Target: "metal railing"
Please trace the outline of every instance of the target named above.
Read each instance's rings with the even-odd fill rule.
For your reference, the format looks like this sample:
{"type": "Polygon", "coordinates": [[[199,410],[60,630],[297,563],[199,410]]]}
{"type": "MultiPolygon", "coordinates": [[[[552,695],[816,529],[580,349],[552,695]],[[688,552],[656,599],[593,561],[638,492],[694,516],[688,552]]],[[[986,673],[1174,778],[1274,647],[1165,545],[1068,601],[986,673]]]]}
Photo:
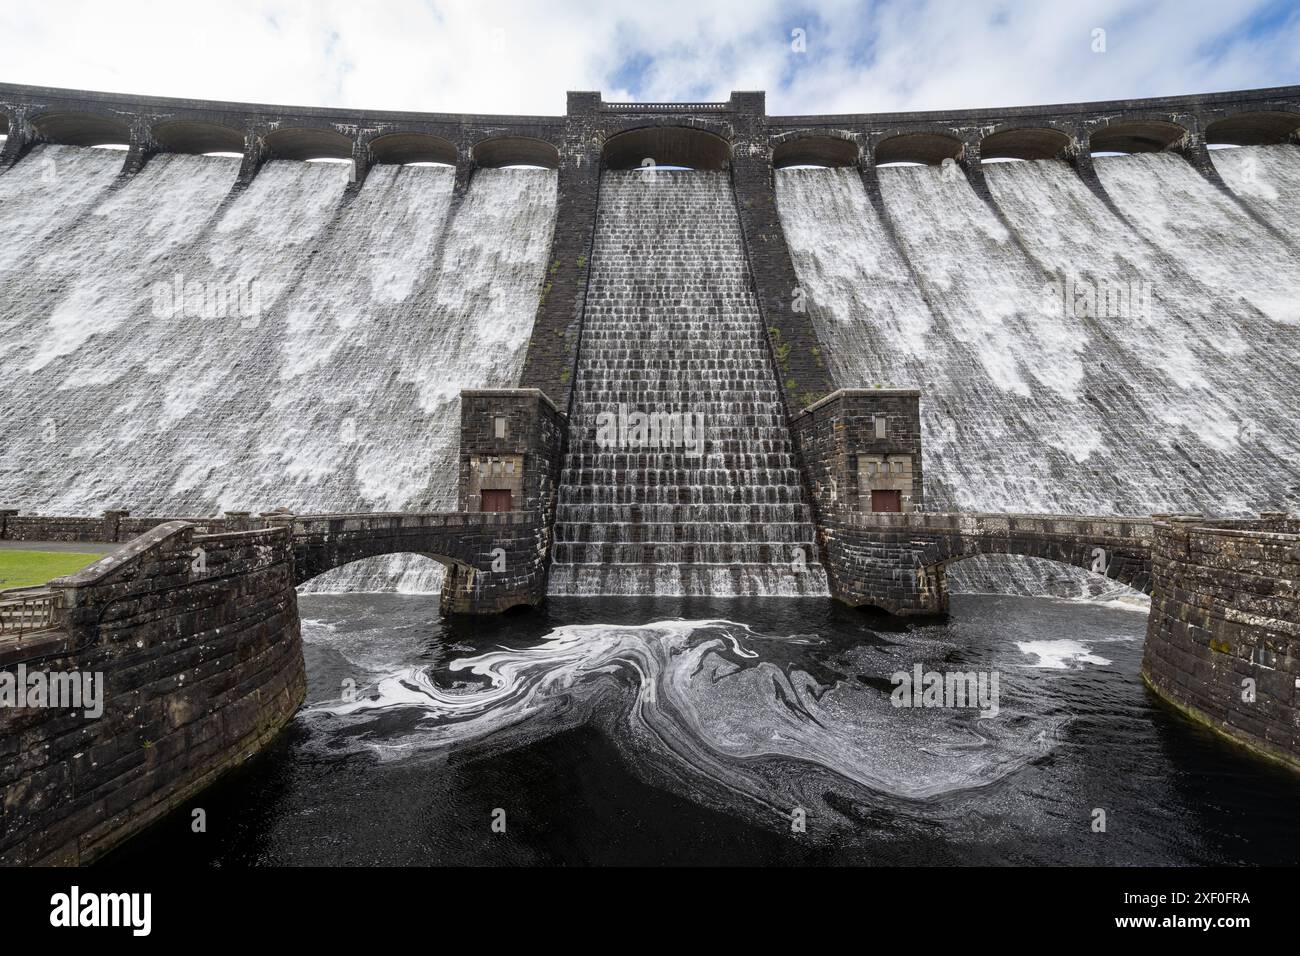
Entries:
{"type": "Polygon", "coordinates": [[[19,635],[52,628],[62,594],[51,590],[29,590],[25,591],[0,592],[0,638],[19,635]]]}
{"type": "Polygon", "coordinates": [[[616,112],[658,112],[687,113],[701,111],[724,111],[730,109],[731,104],[727,102],[693,103],[649,103],[627,102],[604,102],[600,105],[602,110],[616,112]]]}

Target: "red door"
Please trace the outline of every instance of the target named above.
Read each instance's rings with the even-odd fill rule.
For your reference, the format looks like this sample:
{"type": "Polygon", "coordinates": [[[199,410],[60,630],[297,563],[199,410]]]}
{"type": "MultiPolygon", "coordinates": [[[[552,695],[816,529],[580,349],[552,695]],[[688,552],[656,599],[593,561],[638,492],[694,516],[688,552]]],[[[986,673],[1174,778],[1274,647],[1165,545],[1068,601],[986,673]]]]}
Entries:
{"type": "Polygon", "coordinates": [[[512,510],[512,492],[508,490],[482,490],[481,495],[481,504],[480,511],[485,512],[508,512],[512,510]]]}
{"type": "Polygon", "coordinates": [[[872,512],[901,512],[902,508],[901,497],[901,491],[895,490],[872,490],[871,495],[872,512]]]}

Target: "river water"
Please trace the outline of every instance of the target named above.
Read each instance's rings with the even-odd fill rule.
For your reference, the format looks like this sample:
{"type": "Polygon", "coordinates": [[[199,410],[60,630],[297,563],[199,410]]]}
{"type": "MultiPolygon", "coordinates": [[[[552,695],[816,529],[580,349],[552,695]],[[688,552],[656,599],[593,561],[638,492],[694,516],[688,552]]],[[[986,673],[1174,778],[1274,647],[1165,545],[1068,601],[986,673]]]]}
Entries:
{"type": "Polygon", "coordinates": [[[908,625],[815,599],[619,598],[551,601],[540,611],[489,620],[442,620],[433,595],[311,594],[301,596],[309,703],[269,749],[109,857],[107,864],[797,864],[1288,864],[1300,859],[1299,777],[1233,748],[1158,702],[1138,676],[1146,618],[1141,606],[1016,596],[954,594],[948,621],[908,625]],[[997,674],[997,710],[894,707],[892,673],[926,671],[997,674]],[[206,811],[207,832],[192,832],[194,808],[206,811]]]}

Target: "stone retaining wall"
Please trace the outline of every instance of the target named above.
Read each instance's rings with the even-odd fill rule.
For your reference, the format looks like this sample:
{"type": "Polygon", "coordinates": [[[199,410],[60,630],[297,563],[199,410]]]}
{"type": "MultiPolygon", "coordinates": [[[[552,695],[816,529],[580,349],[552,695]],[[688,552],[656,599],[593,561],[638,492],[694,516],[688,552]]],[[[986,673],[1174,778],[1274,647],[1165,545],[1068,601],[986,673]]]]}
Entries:
{"type": "Polygon", "coordinates": [[[25,672],[103,674],[103,715],[88,718],[82,709],[0,706],[0,864],[79,864],[89,862],[187,800],[221,774],[257,753],[295,713],[305,695],[305,676],[293,575],[293,542],[285,529],[203,536],[184,523],[166,523],[74,575],[51,582],[57,628],[0,642],[0,678],[25,672]]]}
{"type": "Polygon", "coordinates": [[[1195,517],[1178,517],[1156,524],[1152,568],[1154,589],[1142,667],[1143,678],[1160,697],[1238,743],[1300,769],[1300,589],[1300,520],[1272,514],[1257,521],[1208,522],[1195,517]]]}

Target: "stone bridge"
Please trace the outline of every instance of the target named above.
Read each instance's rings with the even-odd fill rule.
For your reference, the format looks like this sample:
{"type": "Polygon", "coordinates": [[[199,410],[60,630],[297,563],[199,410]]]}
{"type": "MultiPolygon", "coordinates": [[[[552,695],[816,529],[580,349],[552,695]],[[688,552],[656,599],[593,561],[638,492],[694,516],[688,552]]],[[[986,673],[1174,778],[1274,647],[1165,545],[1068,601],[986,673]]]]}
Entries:
{"type": "Polygon", "coordinates": [[[835,596],[850,605],[878,607],[891,613],[906,615],[946,613],[949,605],[944,571],[950,564],[979,554],[1012,554],[1045,559],[1095,572],[1149,594],[1151,587],[1151,561],[1153,525],[1152,518],[981,513],[869,513],[838,511],[822,514],[822,541],[827,553],[826,564],[835,596]]]}
{"type": "Polygon", "coordinates": [[[545,547],[540,515],[535,512],[447,512],[313,515],[281,519],[292,528],[295,584],[303,583],[330,570],[358,560],[400,553],[422,554],[443,564],[447,569],[442,598],[443,610],[464,613],[492,613],[516,606],[540,604],[545,592],[545,547]]]}
{"type": "MultiPolygon", "coordinates": [[[[183,523],[202,536],[284,528],[291,534],[294,584],[299,585],[333,569],[362,559],[409,553],[425,555],[447,567],[442,597],[443,610],[456,613],[495,613],[522,605],[538,605],[545,595],[547,536],[537,511],[337,514],[302,515],[267,513],[257,517],[244,512],[226,512],[222,517],[130,517],[127,511],[109,511],[98,517],[30,516],[0,510],[0,539],[41,541],[129,542],[168,523],[183,523]]],[[[195,553],[195,561],[202,565],[207,556],[195,553]]]]}

